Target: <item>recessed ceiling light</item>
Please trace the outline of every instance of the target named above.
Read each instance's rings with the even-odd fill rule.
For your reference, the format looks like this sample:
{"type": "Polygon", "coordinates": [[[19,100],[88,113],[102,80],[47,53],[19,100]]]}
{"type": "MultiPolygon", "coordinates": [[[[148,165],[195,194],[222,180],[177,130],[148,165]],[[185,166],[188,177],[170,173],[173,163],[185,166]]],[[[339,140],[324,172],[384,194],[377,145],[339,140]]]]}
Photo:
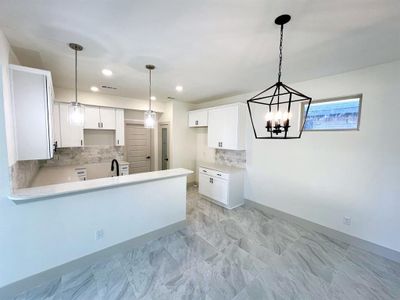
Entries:
{"type": "Polygon", "coordinates": [[[99,90],[99,88],[95,86],[93,86],[89,89],[93,92],[98,92],[99,90]]]}
{"type": "Polygon", "coordinates": [[[176,86],[176,91],[181,92],[183,91],[183,87],[179,85],[176,86]]]}
{"type": "Polygon", "coordinates": [[[154,101],[157,99],[155,96],[151,96],[150,98],[153,102],[154,101]]]}
{"type": "Polygon", "coordinates": [[[114,73],[110,70],[108,69],[103,69],[102,72],[103,75],[108,76],[110,76],[114,73]]]}

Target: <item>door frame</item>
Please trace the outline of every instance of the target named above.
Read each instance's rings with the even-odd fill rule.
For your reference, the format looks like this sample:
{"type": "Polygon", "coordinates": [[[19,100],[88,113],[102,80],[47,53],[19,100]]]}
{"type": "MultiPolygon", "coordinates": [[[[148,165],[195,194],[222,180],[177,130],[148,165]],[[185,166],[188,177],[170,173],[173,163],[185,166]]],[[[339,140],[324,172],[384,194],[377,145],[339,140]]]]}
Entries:
{"type": "Polygon", "coordinates": [[[161,170],[162,170],[162,128],[163,126],[167,126],[167,138],[168,142],[167,144],[168,162],[168,168],[166,169],[169,169],[171,164],[171,146],[170,135],[171,137],[170,130],[171,126],[169,121],[165,121],[167,122],[160,122],[158,125],[158,169],[161,170]]]}
{"type": "MultiPolygon", "coordinates": [[[[125,139],[124,154],[124,158],[127,162],[127,147],[128,149],[127,142],[127,133],[126,126],[129,125],[140,125],[144,126],[144,121],[140,120],[130,119],[125,119],[124,124],[125,128],[124,129],[125,139]]],[[[149,136],[150,142],[150,171],[154,171],[154,149],[153,145],[154,145],[153,141],[154,137],[154,129],[147,129],[150,130],[150,138],[149,136]]]]}

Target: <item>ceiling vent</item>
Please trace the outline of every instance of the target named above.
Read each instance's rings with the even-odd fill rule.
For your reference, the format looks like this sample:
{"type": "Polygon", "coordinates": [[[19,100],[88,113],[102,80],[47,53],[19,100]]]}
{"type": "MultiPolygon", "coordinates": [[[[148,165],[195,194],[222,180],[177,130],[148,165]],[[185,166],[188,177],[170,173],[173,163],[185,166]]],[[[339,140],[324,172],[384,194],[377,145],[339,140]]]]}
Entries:
{"type": "Polygon", "coordinates": [[[104,85],[100,87],[104,89],[116,90],[117,88],[109,86],[104,85]]]}

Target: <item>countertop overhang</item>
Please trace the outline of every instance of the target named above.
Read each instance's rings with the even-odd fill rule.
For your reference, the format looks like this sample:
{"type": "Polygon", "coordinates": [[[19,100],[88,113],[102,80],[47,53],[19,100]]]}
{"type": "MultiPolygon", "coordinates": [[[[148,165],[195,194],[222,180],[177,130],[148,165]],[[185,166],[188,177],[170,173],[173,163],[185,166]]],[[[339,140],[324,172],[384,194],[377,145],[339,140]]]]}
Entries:
{"type": "Polygon", "coordinates": [[[111,188],[124,185],[136,184],[182,176],[187,176],[193,173],[193,171],[182,168],[173,169],[134,174],[123,176],[102,178],[84,181],[72,182],[36,187],[20,189],[15,190],[9,195],[9,199],[13,200],[14,202],[19,203],[36,200],[55,197],[70,194],[80,193],[103,189],[111,188]]]}

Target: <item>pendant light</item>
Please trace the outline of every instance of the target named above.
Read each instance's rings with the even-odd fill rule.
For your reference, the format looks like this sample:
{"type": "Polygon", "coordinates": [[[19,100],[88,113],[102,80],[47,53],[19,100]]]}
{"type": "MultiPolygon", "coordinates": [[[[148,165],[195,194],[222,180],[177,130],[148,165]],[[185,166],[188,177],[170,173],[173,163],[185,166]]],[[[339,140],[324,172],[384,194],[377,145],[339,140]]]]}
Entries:
{"type": "Polygon", "coordinates": [[[151,91],[152,85],[152,73],[151,73],[155,68],[155,66],[153,65],[146,65],[146,69],[150,70],[149,71],[149,108],[148,110],[144,112],[144,127],[147,128],[154,128],[155,123],[156,119],[156,114],[151,108],[151,104],[152,100],[151,99],[152,95],[151,91]]]}
{"type": "Polygon", "coordinates": [[[82,104],[78,102],[77,89],[77,52],[83,50],[83,47],[80,45],[75,43],[71,43],[70,42],[69,47],[75,51],[75,101],[71,102],[69,106],[69,123],[73,126],[83,126],[84,120],[84,108],[82,104]]]}
{"type": "Polygon", "coordinates": [[[286,85],[281,82],[283,37],[284,24],[288,23],[291,19],[290,15],[284,15],[278,16],[275,20],[275,24],[280,26],[279,64],[278,79],[277,83],[269,87],[256,95],[247,101],[248,108],[254,133],[256,139],[293,139],[300,138],[302,134],[308,111],[312,98],[305,95],[286,85]]]}

